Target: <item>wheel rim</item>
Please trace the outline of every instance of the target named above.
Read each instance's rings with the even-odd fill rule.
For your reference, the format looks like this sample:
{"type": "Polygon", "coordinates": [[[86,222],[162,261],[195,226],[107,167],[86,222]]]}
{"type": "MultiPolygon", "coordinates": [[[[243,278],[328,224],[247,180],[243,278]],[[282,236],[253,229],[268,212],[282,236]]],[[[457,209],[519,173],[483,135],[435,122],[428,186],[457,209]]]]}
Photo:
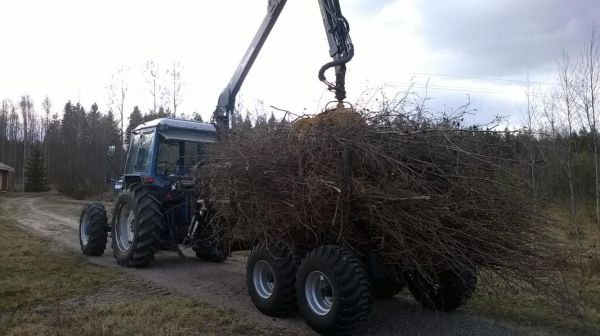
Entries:
{"type": "Polygon", "coordinates": [[[86,213],[82,216],[80,224],[80,237],[81,241],[84,246],[88,244],[89,238],[90,225],[89,224],[87,213],[86,213]]]}
{"type": "Polygon", "coordinates": [[[313,271],[307,276],[305,284],[305,295],[308,305],[312,311],[316,314],[323,316],[327,314],[331,311],[333,304],[333,295],[331,285],[329,280],[325,274],[319,271],[313,271]]]}
{"type": "Polygon", "coordinates": [[[120,208],[119,215],[117,218],[116,232],[116,238],[118,249],[124,252],[129,250],[132,244],[134,239],[134,235],[135,215],[133,210],[128,205],[124,205],[120,208]]]}
{"type": "Polygon", "coordinates": [[[253,281],[254,287],[257,293],[261,298],[266,299],[270,298],[274,292],[275,282],[272,269],[268,262],[264,260],[259,260],[255,265],[253,271],[253,281]]]}

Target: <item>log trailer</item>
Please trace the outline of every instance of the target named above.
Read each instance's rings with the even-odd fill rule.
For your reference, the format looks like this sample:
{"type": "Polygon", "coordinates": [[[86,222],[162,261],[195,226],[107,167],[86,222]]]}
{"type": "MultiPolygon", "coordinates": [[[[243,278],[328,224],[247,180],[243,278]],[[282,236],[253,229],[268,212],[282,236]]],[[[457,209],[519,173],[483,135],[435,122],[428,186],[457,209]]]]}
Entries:
{"type": "MultiPolygon", "coordinates": [[[[86,205],[81,213],[79,228],[80,244],[83,255],[98,256],[103,254],[110,234],[113,254],[118,264],[127,267],[147,267],[158,250],[171,250],[183,257],[182,247],[191,247],[199,259],[214,262],[224,262],[231,252],[229,246],[211,222],[210,210],[194,189],[193,168],[203,157],[206,147],[229,132],[237,95],[246,77],[288,0],[269,0],[266,16],[230,81],[220,95],[210,124],[166,118],[156,120],[140,125],[133,130],[117,199],[114,205],[110,222],[103,204],[97,202],[86,205]]],[[[332,245],[322,246],[301,255],[295,254],[293,243],[279,241],[260,244],[254,247],[248,259],[246,280],[250,298],[260,311],[271,316],[285,316],[293,313],[299,308],[309,325],[322,334],[350,334],[368,318],[373,297],[389,297],[399,292],[406,283],[425,307],[446,311],[459,308],[475,289],[475,274],[466,274],[460,277],[450,275],[435,284],[415,286],[417,282],[410,278],[402,283],[389,277],[386,270],[381,270],[375,259],[356,255],[344,247],[332,245]]],[[[349,113],[348,109],[344,108],[346,64],[354,57],[354,46],[349,34],[349,24],[342,14],[339,0],[318,0],[332,59],[318,70],[318,77],[335,96],[338,105],[333,113],[349,113]],[[328,69],[335,69],[335,81],[329,81],[325,75],[328,69]]],[[[109,149],[107,157],[114,153],[114,147],[109,149]]]]}

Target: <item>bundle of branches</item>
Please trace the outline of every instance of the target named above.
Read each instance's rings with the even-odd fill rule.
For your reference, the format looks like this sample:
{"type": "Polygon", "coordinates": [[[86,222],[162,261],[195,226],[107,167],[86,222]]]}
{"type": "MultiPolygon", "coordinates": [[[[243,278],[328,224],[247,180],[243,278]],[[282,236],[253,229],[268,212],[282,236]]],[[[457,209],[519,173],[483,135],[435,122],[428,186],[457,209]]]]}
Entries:
{"type": "Polygon", "coordinates": [[[313,119],[306,122],[282,123],[270,128],[236,131],[214,147],[211,157],[199,171],[199,187],[224,220],[220,222],[241,232],[249,239],[256,241],[287,240],[302,252],[323,244],[343,245],[362,255],[376,255],[383,263],[426,274],[433,270],[449,269],[457,270],[486,268],[501,271],[503,275],[531,278],[539,271],[553,267],[544,248],[548,240],[540,233],[540,223],[545,221],[535,202],[526,178],[531,164],[521,160],[510,138],[497,133],[460,128],[448,121],[434,123],[430,121],[415,123],[396,118],[391,122],[382,123],[363,114],[363,118],[313,119]]]}

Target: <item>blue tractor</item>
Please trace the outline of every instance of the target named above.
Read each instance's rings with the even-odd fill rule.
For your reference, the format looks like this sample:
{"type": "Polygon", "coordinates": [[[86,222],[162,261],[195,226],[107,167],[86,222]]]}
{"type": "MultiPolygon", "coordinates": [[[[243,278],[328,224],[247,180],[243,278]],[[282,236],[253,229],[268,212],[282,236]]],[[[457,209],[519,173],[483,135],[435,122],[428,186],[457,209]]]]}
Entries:
{"type": "MultiPolygon", "coordinates": [[[[222,234],[212,229],[210,213],[203,202],[198,199],[194,184],[194,169],[206,155],[207,147],[216,141],[216,129],[213,125],[192,121],[165,118],[151,121],[137,127],[133,130],[126,162],[122,178],[119,182],[118,196],[113,208],[110,226],[103,204],[95,202],[87,205],[82,212],[80,220],[80,243],[83,254],[97,256],[103,254],[107,241],[108,234],[112,232],[112,247],[114,256],[119,264],[128,267],[144,267],[150,264],[154,255],[159,249],[173,251],[183,256],[180,246],[191,246],[199,259],[217,262],[223,262],[228,256],[226,240],[222,234]]],[[[109,147],[108,156],[114,154],[114,147],[109,147]]]]}

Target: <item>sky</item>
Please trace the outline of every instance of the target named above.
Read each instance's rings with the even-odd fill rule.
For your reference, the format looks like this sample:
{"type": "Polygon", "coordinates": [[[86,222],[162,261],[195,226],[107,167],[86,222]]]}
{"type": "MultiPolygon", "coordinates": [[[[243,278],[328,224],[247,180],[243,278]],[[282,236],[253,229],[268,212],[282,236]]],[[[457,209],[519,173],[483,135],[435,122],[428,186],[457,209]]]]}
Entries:
{"type": "MultiPolygon", "coordinates": [[[[0,97],[17,101],[21,95],[30,94],[41,111],[41,100],[48,95],[53,103],[52,111],[60,114],[67,99],[88,107],[96,101],[104,112],[109,108],[108,87],[121,65],[126,68],[127,95],[126,110],[131,111],[136,104],[145,112],[153,105],[144,66],[151,60],[158,64],[164,76],[174,60],[182,64],[183,100],[178,110],[189,115],[197,112],[209,120],[220,93],[228,82],[266,13],[268,0],[223,0],[213,1],[179,0],[164,1],[118,0],[91,1],[83,0],[23,0],[15,1],[1,0],[0,8],[0,97]]],[[[422,96],[428,83],[427,96],[431,110],[448,110],[464,104],[470,97],[473,123],[483,123],[498,115],[507,116],[507,125],[512,128],[522,123],[527,84],[550,90],[556,81],[557,61],[564,49],[575,56],[590,31],[594,20],[600,18],[600,0],[341,0],[342,10],[349,22],[356,51],[355,58],[348,64],[347,85],[349,103],[361,102],[381,88],[388,94],[405,91],[410,81],[422,96]]],[[[249,110],[265,109],[270,113],[272,106],[299,114],[320,112],[333,97],[317,79],[317,72],[321,65],[329,61],[328,47],[317,0],[289,0],[281,16],[245,82],[238,99],[249,110]]]]}

